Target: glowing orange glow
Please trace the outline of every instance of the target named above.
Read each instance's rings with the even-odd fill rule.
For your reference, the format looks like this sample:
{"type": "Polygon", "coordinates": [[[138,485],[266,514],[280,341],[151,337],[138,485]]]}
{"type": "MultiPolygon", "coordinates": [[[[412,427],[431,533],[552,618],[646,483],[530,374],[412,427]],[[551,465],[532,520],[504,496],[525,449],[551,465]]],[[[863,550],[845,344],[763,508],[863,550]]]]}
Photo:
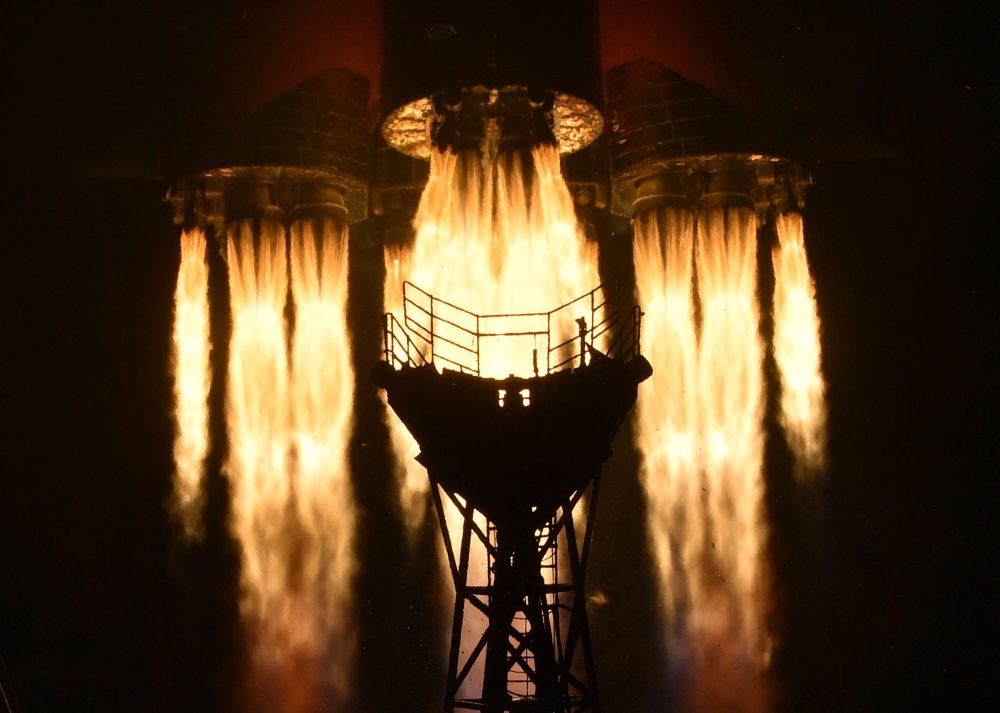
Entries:
{"type": "Polygon", "coordinates": [[[232,484],[234,532],[243,547],[243,617],[253,640],[253,693],[263,709],[293,712],[317,710],[329,694],[344,695],[351,645],[344,609],[353,565],[351,542],[353,518],[346,464],[353,386],[345,317],[347,261],[347,231],[332,221],[296,223],[292,229],[290,274],[295,317],[290,370],[284,316],[289,270],[283,226],[262,219],[255,249],[252,221],[232,224],[228,253],[233,324],[227,416],[232,451],[227,469],[232,484]]]}
{"type": "MultiPolygon", "coordinates": [[[[416,237],[413,246],[386,248],[385,308],[403,321],[402,282],[407,279],[431,294],[479,314],[515,314],[534,313],[558,307],[599,285],[596,246],[587,242],[576,221],[572,198],[561,174],[557,148],[544,146],[532,150],[530,160],[518,153],[504,154],[494,160],[477,151],[432,154],[430,175],[414,222],[416,237]]],[[[533,376],[533,350],[547,348],[530,337],[481,340],[480,374],[486,377],[533,376]]],[[[426,506],[427,479],[425,470],[412,460],[418,451],[416,443],[394,415],[388,416],[401,474],[403,502],[411,522],[419,522],[426,506]]],[[[553,329],[566,338],[578,333],[573,315],[567,312],[553,329]]],[[[516,331],[519,323],[508,319],[502,329],[516,331]]],[[[460,358],[443,346],[444,357],[460,358]]]]}
{"type": "MultiPolygon", "coordinates": [[[[577,225],[572,199],[561,175],[558,152],[553,146],[535,148],[526,167],[520,153],[502,154],[495,162],[477,152],[435,153],[431,159],[431,172],[414,223],[416,238],[411,254],[400,260],[403,277],[430,293],[478,314],[519,314],[543,311],[560,306],[599,284],[595,247],[586,241],[577,225]]],[[[529,338],[507,338],[481,342],[481,377],[533,376],[532,349],[545,347],[529,338]]],[[[556,331],[569,337],[576,333],[575,315],[565,314],[556,331]]],[[[504,329],[514,331],[517,324],[506,321],[504,329]]],[[[398,307],[390,303],[386,306],[394,312],[398,307]]]]}
{"type": "Polygon", "coordinates": [[[768,664],[772,642],[763,627],[764,595],[761,564],[766,535],[763,524],[762,502],[763,414],[762,347],[758,333],[759,311],[756,295],[756,219],[749,209],[720,209],[702,213],[699,219],[697,246],[698,290],[703,316],[699,353],[698,389],[701,432],[704,450],[708,517],[716,543],[715,556],[721,579],[727,579],[729,598],[737,604],[740,628],[748,659],[760,665],[768,664]]]}
{"type": "Polygon", "coordinates": [[[774,308],[774,352],[781,378],[781,422],[800,466],[797,470],[800,477],[813,473],[824,464],[826,439],[826,410],[824,398],[825,385],[821,373],[821,358],[819,338],[819,322],[813,282],[810,274],[805,250],[802,217],[795,212],[777,217],[778,246],[772,252],[775,277],[774,308]]]}
{"type": "Polygon", "coordinates": [[[175,417],[174,457],[175,463],[174,494],[174,508],[187,536],[196,538],[201,536],[202,483],[205,459],[209,445],[207,399],[211,381],[209,358],[210,348],[209,325],[208,272],[205,235],[201,227],[183,231],[181,238],[181,256],[175,298],[175,318],[173,336],[173,350],[175,417]]]}
{"type": "MultiPolygon", "coordinates": [[[[599,285],[596,246],[589,243],[577,223],[572,198],[561,174],[558,149],[544,146],[527,153],[502,154],[495,159],[476,151],[432,154],[429,178],[414,221],[415,239],[413,246],[386,248],[385,309],[403,320],[402,281],[407,280],[429,293],[481,315],[538,313],[563,305],[599,285]]],[[[486,377],[534,376],[533,350],[545,355],[548,346],[529,336],[480,339],[479,375],[486,377]]],[[[420,449],[400,421],[390,412],[388,417],[401,477],[402,501],[412,523],[421,521],[426,506],[428,482],[425,470],[412,459],[420,449]]],[[[472,606],[465,607],[462,659],[469,654],[487,626],[486,618],[472,606]]],[[[488,582],[487,550],[474,542],[470,558],[469,585],[488,582]]],[[[553,327],[561,340],[577,334],[576,315],[566,312],[553,327]]],[[[460,695],[479,695],[484,661],[477,662],[460,695]]],[[[446,500],[446,515],[453,538],[461,531],[461,516],[446,500]]],[[[483,325],[482,330],[524,330],[517,318],[507,318],[503,325],[483,325]]],[[[446,358],[460,358],[443,344],[438,353],[446,358]]]]}
{"type": "Polygon", "coordinates": [[[671,626],[669,637],[674,665],[688,669],[691,689],[685,693],[696,710],[728,709],[757,710],[763,707],[767,688],[759,675],[769,664],[772,642],[764,624],[765,589],[762,554],[767,535],[762,520],[763,402],[762,347],[758,333],[759,309],[756,294],[756,221],[752,211],[739,207],[701,212],[696,225],[690,212],[665,207],[635,221],[635,261],[639,297],[644,309],[644,351],[655,370],[646,388],[640,391],[639,445],[644,454],[644,480],[649,499],[651,544],[659,566],[663,601],[671,626]],[[695,284],[701,324],[696,324],[695,284]]]}
{"type": "Polygon", "coordinates": [[[667,208],[635,222],[634,258],[639,299],[645,313],[643,324],[643,351],[653,367],[653,376],[640,392],[638,410],[640,415],[639,444],[645,459],[644,478],[650,513],[650,538],[663,580],[662,592],[668,614],[675,618],[689,595],[688,588],[701,588],[701,577],[684,577],[701,556],[705,527],[702,500],[697,378],[697,348],[693,292],[693,260],[694,220],[691,212],[667,208]],[[681,572],[682,582],[674,583],[674,568],[681,572]]]}
{"type": "Polygon", "coordinates": [[[346,318],[348,262],[348,233],[346,227],[328,218],[318,222],[300,221],[293,224],[291,250],[292,295],[295,305],[295,327],[292,351],[292,418],[297,514],[303,535],[299,555],[300,579],[296,593],[308,602],[312,623],[312,642],[326,658],[328,680],[342,697],[347,691],[347,670],[352,647],[347,620],[350,581],[354,570],[352,539],[354,517],[347,462],[352,412],[354,380],[346,318]]]}

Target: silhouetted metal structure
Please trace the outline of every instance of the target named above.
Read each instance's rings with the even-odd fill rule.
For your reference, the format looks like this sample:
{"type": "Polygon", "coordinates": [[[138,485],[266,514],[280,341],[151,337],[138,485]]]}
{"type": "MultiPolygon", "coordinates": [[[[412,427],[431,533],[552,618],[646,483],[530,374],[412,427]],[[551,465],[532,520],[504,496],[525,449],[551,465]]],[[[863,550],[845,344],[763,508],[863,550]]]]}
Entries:
{"type": "Polygon", "coordinates": [[[602,465],[612,455],[611,442],[637,398],[637,385],[651,374],[651,366],[639,353],[641,313],[636,307],[613,339],[611,332],[618,318],[616,282],[612,281],[549,313],[479,316],[404,283],[404,324],[386,314],[384,359],[373,371],[373,383],[386,390],[389,403],[421,446],[417,460],[427,468],[456,590],[445,711],[564,713],[600,710],[585,605],[584,586],[602,465]],[[534,377],[487,378],[481,375],[481,364],[501,345],[531,353],[534,377]],[[481,635],[469,651],[462,652],[463,630],[470,616],[482,620],[481,635]],[[475,581],[474,547],[485,553],[486,566],[475,581]],[[472,678],[482,674],[481,692],[469,691],[472,678]]]}

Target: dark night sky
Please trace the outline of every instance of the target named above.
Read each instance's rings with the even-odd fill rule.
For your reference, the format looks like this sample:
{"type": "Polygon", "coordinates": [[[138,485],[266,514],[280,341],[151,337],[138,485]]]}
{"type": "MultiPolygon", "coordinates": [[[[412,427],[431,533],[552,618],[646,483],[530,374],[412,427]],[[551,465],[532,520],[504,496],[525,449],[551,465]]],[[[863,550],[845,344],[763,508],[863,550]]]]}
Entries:
{"type": "MultiPolygon", "coordinates": [[[[778,594],[787,642],[776,666],[788,710],[992,709],[1000,691],[997,549],[1000,545],[996,346],[1000,341],[996,206],[1000,160],[1000,22],[987,3],[944,3],[931,10],[906,2],[773,1],[746,15],[749,68],[771,68],[795,89],[794,114],[782,115],[800,143],[820,146],[827,157],[879,154],[883,157],[817,163],[806,212],[807,239],[823,324],[824,368],[829,385],[831,469],[817,519],[804,517],[777,488],[771,501],[778,594]]],[[[234,554],[222,538],[201,550],[177,547],[164,510],[171,477],[169,342],[178,247],[162,181],[81,177],[124,139],[141,147],[157,131],[198,124],[199,91],[213,80],[196,74],[214,23],[237,26],[244,5],[236,0],[206,4],[178,2],[29,4],[3,9],[0,201],[0,583],[0,683],[13,684],[25,712],[223,710],[233,684],[239,641],[233,624],[234,554]]],[[[414,710],[437,700],[427,681],[426,633],[435,622],[418,614],[423,596],[398,531],[378,509],[386,503],[384,475],[355,472],[363,507],[363,549],[385,567],[360,580],[358,622],[364,634],[358,674],[356,710],[414,710]]],[[[608,711],[664,711],[658,653],[628,587],[648,581],[625,573],[646,555],[628,550],[630,510],[637,497],[626,446],[607,476],[593,580],[610,598],[595,620],[600,673],[608,711]]],[[[354,317],[373,320],[379,307],[369,293],[355,293],[354,317]]],[[[360,397],[361,420],[376,407],[368,389],[360,397]]],[[[357,457],[356,465],[378,469],[378,457],[357,457]]],[[[357,346],[358,360],[372,354],[371,339],[357,346]]],[[[357,438],[379,438],[377,425],[357,438]]]]}

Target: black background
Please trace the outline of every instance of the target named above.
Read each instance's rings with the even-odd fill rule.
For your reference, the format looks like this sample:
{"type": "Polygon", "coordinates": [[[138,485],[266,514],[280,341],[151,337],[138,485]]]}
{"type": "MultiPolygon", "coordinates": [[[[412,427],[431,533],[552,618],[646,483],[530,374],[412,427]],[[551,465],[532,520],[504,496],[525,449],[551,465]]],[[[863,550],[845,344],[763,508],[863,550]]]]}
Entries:
{"type": "MultiPolygon", "coordinates": [[[[983,710],[995,708],[998,691],[998,439],[997,422],[997,175],[1000,156],[1000,82],[995,38],[1000,28],[987,3],[944,4],[932,10],[911,3],[768,2],[759,29],[774,56],[789,57],[803,93],[800,128],[814,137],[864,134],[892,156],[817,164],[805,214],[808,248],[818,293],[830,414],[830,478],[815,510],[806,515],[775,481],[769,499],[783,647],[775,664],[784,708],[792,710],[983,710]]],[[[236,552],[221,534],[201,549],[180,547],[165,513],[171,475],[169,348],[178,248],[162,181],[82,177],[123,136],[162,124],[177,90],[174,29],[189,3],[102,3],[4,8],[0,245],[0,650],[5,690],[15,690],[24,711],[144,711],[223,710],[233,698],[240,648],[235,606],[236,552]]],[[[433,614],[419,614],[429,595],[405,549],[389,493],[384,455],[361,451],[385,436],[373,414],[374,395],[361,378],[360,428],[353,451],[361,512],[360,547],[368,565],[358,584],[358,620],[362,635],[353,708],[367,711],[432,709],[437,697],[433,614]]],[[[661,659],[638,595],[625,589],[650,580],[632,572],[647,554],[621,550],[638,494],[626,443],[619,465],[608,470],[593,578],[610,600],[594,618],[606,710],[665,711],[661,659]]],[[[355,272],[352,314],[369,325],[380,309],[373,292],[358,288],[361,270],[355,272]]],[[[354,262],[377,258],[359,228],[354,262]]],[[[218,16],[239,18],[243,4],[213,4],[218,16]]],[[[374,357],[369,327],[357,360],[374,357]]]]}

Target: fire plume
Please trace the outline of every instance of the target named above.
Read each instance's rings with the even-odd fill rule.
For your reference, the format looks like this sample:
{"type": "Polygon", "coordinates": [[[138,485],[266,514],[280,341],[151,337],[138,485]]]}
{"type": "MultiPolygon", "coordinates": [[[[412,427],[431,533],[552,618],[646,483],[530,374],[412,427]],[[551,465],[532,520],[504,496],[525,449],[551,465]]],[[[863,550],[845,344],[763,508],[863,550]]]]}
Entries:
{"type": "Polygon", "coordinates": [[[752,210],[736,208],[703,212],[699,218],[697,246],[698,290],[703,316],[699,348],[698,391],[708,515],[716,545],[713,549],[720,580],[729,579],[728,598],[735,603],[741,637],[749,660],[763,666],[769,662],[771,641],[763,625],[764,602],[762,556],[766,538],[763,523],[763,377],[762,370],[763,350],[758,331],[760,315],[756,295],[756,221],[752,210]]]}
{"type": "Polygon", "coordinates": [[[286,251],[284,227],[274,221],[245,221],[231,224],[228,255],[233,328],[230,353],[227,417],[231,448],[227,471],[232,485],[234,533],[243,549],[241,612],[253,642],[251,682],[254,700],[264,709],[293,712],[318,709],[328,693],[344,694],[350,646],[344,611],[352,568],[351,536],[353,518],[347,474],[346,454],[353,388],[345,316],[347,260],[347,231],[334,221],[301,221],[293,225],[291,251],[286,251]],[[294,307],[294,330],[289,363],[285,309],[289,285],[294,307]]]}
{"type": "Polygon", "coordinates": [[[645,309],[644,340],[654,376],[640,396],[639,445],[644,454],[644,478],[651,516],[650,539],[660,572],[663,603],[669,620],[672,663],[691,687],[683,695],[697,711],[734,706],[742,710],[758,710],[766,698],[766,686],[760,676],[769,663],[772,641],[763,621],[765,598],[762,552],[767,537],[762,518],[763,400],[762,347],[758,333],[759,309],[756,294],[756,219],[747,208],[718,208],[701,212],[696,222],[690,211],[662,207],[635,221],[635,261],[639,298],[645,309]],[[704,686],[707,680],[721,685],[704,686]]]}
{"type": "Polygon", "coordinates": [[[688,587],[700,586],[701,579],[686,581],[685,573],[700,556],[705,528],[705,513],[700,504],[702,499],[698,407],[697,344],[693,292],[694,217],[689,211],[666,208],[636,221],[634,255],[638,291],[645,314],[643,326],[644,351],[654,370],[648,385],[640,392],[638,441],[645,458],[644,479],[650,513],[651,544],[664,581],[662,593],[669,616],[676,616],[686,600],[688,587]]]}
{"type": "MultiPolygon", "coordinates": [[[[415,239],[411,246],[386,248],[386,310],[403,321],[402,281],[408,281],[446,301],[482,315],[535,313],[558,307],[598,286],[597,253],[577,224],[572,198],[562,176],[557,147],[541,146],[525,152],[503,153],[496,157],[478,151],[432,152],[429,178],[414,221],[415,239]]],[[[418,451],[416,443],[395,415],[388,411],[393,443],[402,476],[401,497],[411,523],[420,522],[427,501],[428,481],[425,469],[413,460],[418,451]]],[[[481,340],[479,372],[483,377],[533,376],[533,349],[542,354],[547,345],[534,342],[532,336],[481,340]]],[[[468,655],[487,625],[480,611],[467,607],[463,637],[463,657],[468,655]]],[[[470,559],[469,584],[488,580],[487,553],[480,543],[474,543],[470,559]]],[[[452,533],[460,532],[461,514],[446,500],[446,513],[452,533]]],[[[572,314],[553,328],[568,338],[578,332],[572,314]]],[[[466,683],[474,689],[481,674],[482,662],[478,662],[466,683]]],[[[507,320],[501,329],[517,332],[516,323],[507,320]]]]}
{"type": "Polygon", "coordinates": [[[296,469],[290,476],[296,488],[297,519],[302,531],[298,593],[308,599],[313,620],[313,634],[331,665],[328,673],[341,694],[347,687],[346,673],[351,647],[351,633],[346,625],[349,587],[354,567],[352,540],[354,517],[347,462],[352,413],[354,381],[346,316],[348,261],[348,231],[338,220],[295,221],[291,231],[291,282],[295,311],[291,388],[293,449],[296,469]]]}
{"type": "Polygon", "coordinates": [[[203,230],[197,227],[183,231],[180,242],[181,254],[175,298],[175,318],[173,336],[173,356],[175,419],[174,459],[175,463],[174,510],[188,537],[197,538],[201,533],[202,485],[204,462],[208,449],[208,412],[207,401],[211,380],[209,357],[211,347],[209,333],[208,270],[206,259],[206,242],[203,230]]]}
{"type": "Polygon", "coordinates": [[[797,471],[800,477],[804,477],[822,467],[825,461],[826,427],[825,385],[822,377],[818,314],[813,282],[810,274],[805,250],[802,217],[797,212],[777,216],[778,245],[772,251],[775,279],[774,306],[774,355],[782,379],[781,422],[799,465],[797,471]]]}
{"type": "MultiPolygon", "coordinates": [[[[412,246],[386,248],[386,309],[402,321],[403,303],[402,282],[408,280],[431,294],[479,314],[526,314],[556,308],[599,285],[596,246],[587,242],[576,221],[572,198],[562,177],[557,147],[539,146],[527,153],[515,152],[493,158],[479,151],[433,152],[429,177],[414,221],[415,239],[412,246]]],[[[481,341],[481,377],[533,376],[532,349],[545,349],[528,337],[481,341]]],[[[426,499],[427,480],[425,470],[412,460],[417,451],[415,442],[395,416],[389,414],[393,440],[403,478],[403,501],[410,506],[410,521],[419,521],[426,499]]],[[[577,331],[569,313],[557,328],[568,337],[577,331]]],[[[511,330],[514,323],[506,322],[503,328],[511,330]]]]}

